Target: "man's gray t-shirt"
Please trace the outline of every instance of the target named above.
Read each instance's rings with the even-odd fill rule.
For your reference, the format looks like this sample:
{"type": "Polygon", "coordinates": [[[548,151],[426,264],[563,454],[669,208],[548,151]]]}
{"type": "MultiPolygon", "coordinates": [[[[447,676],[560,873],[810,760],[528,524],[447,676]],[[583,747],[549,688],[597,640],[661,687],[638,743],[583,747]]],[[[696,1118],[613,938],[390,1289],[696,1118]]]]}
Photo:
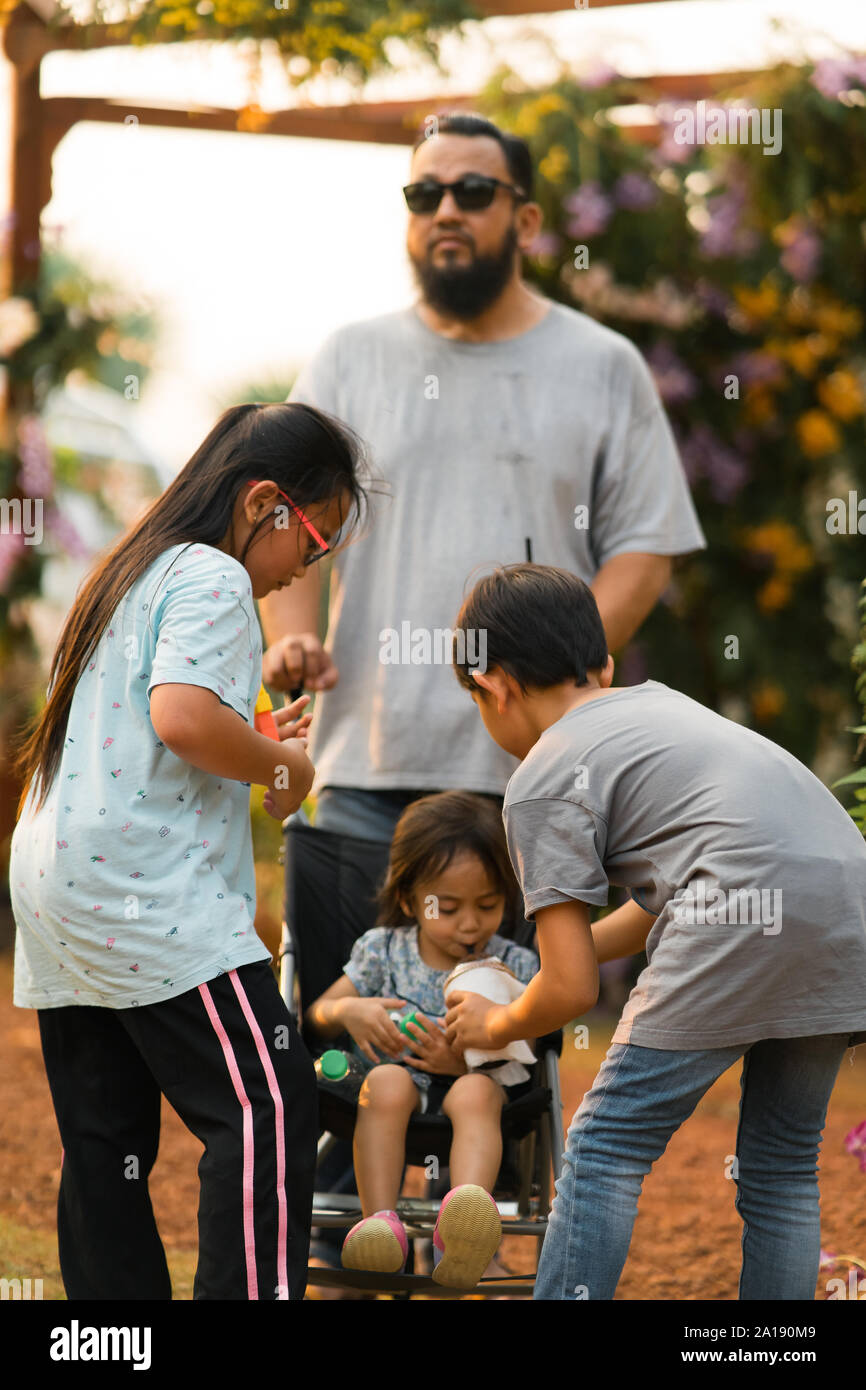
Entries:
{"type": "Polygon", "coordinates": [[[591,698],[547,728],[507,784],[503,813],[510,855],[523,890],[528,918],[547,905],[573,900],[605,906],[609,883],[626,887],[645,910],[658,915],[646,944],[648,964],[635,983],[612,1041],[668,1050],[706,1049],[767,1039],[844,1032],[866,1041],[866,841],[831,792],[788,751],[653,680],[591,698]]]}
{"type": "Polygon", "coordinates": [[[313,404],[345,421],[362,436],[392,495],[377,502],[373,527],[334,558],[327,644],[341,677],[334,689],[317,696],[310,751],[317,768],[314,790],[330,785],[376,789],[457,788],[500,794],[517,763],[488,737],[468,696],[453,675],[447,632],[473,583],[496,565],[523,562],[530,537],[534,562],[564,567],[589,582],[608,559],[627,550],[676,556],[705,546],[667,419],[641,353],[626,339],[576,310],[553,303],[537,326],[510,340],[471,344],[447,339],[429,329],[411,308],[347,326],[332,335],[300,375],[289,399],[313,404]]]}

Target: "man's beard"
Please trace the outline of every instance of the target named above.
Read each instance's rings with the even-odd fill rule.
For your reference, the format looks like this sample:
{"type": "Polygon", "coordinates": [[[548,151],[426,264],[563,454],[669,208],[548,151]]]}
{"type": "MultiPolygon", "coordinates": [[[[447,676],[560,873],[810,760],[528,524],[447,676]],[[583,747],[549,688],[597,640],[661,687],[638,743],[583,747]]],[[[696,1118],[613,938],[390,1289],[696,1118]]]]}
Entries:
{"type": "Polygon", "coordinates": [[[515,251],[518,245],[516,228],[512,224],[506,233],[499,252],[475,257],[470,265],[433,265],[428,255],[419,260],[410,257],[415,279],[424,301],[436,311],[466,321],[475,319],[498,299],[512,275],[515,251]]]}

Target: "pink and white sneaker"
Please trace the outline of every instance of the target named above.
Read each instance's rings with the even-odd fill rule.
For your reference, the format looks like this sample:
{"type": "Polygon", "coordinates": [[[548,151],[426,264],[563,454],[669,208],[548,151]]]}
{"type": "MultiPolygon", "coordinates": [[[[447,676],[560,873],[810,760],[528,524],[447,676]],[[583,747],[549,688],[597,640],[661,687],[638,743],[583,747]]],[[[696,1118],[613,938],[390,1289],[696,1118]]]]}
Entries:
{"type": "Polygon", "coordinates": [[[382,1210],[361,1221],[351,1228],[343,1243],[341,1257],[343,1266],[348,1269],[388,1273],[403,1272],[408,1255],[408,1239],[402,1222],[394,1210],[382,1210]]]}
{"type": "Polygon", "coordinates": [[[450,1190],[442,1200],[433,1236],[434,1264],[432,1280],[447,1287],[467,1290],[475,1287],[499,1247],[502,1233],[501,1222],[495,1201],[485,1189],[477,1185],[465,1184],[450,1190]]]}

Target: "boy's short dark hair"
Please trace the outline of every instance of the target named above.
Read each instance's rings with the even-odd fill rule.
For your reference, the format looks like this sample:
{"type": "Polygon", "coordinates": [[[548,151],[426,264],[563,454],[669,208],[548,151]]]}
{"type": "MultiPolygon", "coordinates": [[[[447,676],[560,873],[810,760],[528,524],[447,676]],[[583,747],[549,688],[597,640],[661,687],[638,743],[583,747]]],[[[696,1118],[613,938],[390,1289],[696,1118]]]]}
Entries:
{"type": "Polygon", "coordinates": [[[479,689],[470,672],[479,666],[465,660],[467,650],[478,651],[481,632],[486,632],[486,669],[497,666],[514,678],[525,693],[529,687],[542,689],[566,682],[585,685],[588,671],[603,669],[608,659],[607,641],[595,598],[587,583],[562,568],[523,563],[498,568],[478,582],[463,603],[454,628],[476,633],[471,649],[465,639],[461,645],[464,658],[459,662],[456,636],[453,647],[454,668],[461,684],[472,692],[479,689]]]}
{"type": "MultiPolygon", "coordinates": [[[[477,113],[457,110],[435,114],[436,125],[433,129],[434,134],[451,134],[467,136],[485,136],[495,139],[502,147],[509,172],[515,183],[522,188],[528,199],[532,200],[534,188],[534,174],[532,158],[529,147],[521,138],[500,130],[494,123],[477,113]]],[[[413,147],[413,153],[431,136],[425,122],[425,129],[418,137],[413,147]]]]}

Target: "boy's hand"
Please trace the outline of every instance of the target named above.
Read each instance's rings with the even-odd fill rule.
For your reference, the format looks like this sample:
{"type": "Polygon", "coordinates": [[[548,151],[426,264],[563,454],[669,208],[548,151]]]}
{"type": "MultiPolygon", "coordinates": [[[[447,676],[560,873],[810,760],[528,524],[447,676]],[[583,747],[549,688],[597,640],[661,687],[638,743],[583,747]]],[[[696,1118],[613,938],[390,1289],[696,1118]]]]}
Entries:
{"type": "Polygon", "coordinates": [[[346,997],[340,1001],[339,1020],[355,1041],[364,1055],[375,1064],[381,1060],[374,1050],[376,1046],[389,1057],[396,1058],[402,1053],[406,1045],[406,1040],[389,1016],[389,1010],[404,1007],[404,1001],[398,998],[358,997],[346,997]]]}
{"type": "Polygon", "coordinates": [[[405,1026],[411,1035],[409,1045],[414,1055],[411,1065],[419,1070],[435,1074],[458,1075],[468,1071],[462,1052],[452,1047],[447,1040],[443,1029],[440,1023],[416,1011],[417,1024],[408,1021],[405,1026]]]}
{"type": "Polygon", "coordinates": [[[503,1006],[493,1003],[477,993],[453,991],[449,995],[449,1007],[445,1017],[445,1035],[450,1045],[464,1052],[467,1047],[493,1050],[497,1050],[503,1045],[491,1039],[488,1029],[491,1015],[501,1011],[503,1006]]]}

